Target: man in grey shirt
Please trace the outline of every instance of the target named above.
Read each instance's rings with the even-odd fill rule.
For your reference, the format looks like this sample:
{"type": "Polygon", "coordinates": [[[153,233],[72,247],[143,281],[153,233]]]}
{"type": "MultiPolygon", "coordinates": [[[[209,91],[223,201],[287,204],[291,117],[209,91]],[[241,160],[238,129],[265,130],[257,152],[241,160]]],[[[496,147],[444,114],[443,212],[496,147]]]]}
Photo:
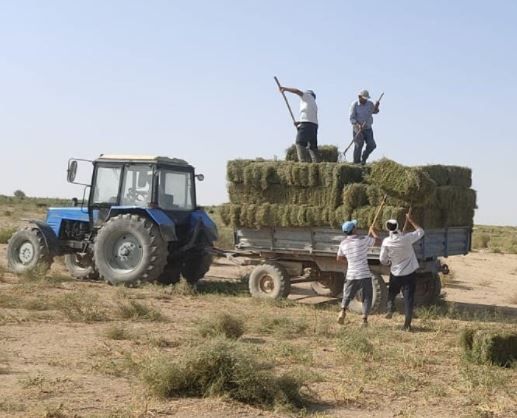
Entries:
{"type": "Polygon", "coordinates": [[[379,113],[379,102],[374,103],[369,100],[370,96],[368,90],[362,90],[358,96],[358,100],[353,103],[350,110],[350,121],[353,127],[353,133],[355,146],[354,149],[354,163],[358,164],[360,163],[364,165],[370,155],[376,147],[372,128],[373,120],[373,114],[379,113]],[[366,146],[364,152],[362,152],[365,142],[366,146]]]}

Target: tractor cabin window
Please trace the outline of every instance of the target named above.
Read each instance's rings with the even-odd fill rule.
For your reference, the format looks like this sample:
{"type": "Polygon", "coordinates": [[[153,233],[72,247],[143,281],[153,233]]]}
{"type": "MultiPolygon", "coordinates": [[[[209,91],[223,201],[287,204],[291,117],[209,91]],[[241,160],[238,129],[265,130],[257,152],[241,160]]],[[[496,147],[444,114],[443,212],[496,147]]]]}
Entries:
{"type": "Polygon", "coordinates": [[[106,167],[98,166],[95,179],[93,203],[96,204],[116,204],[119,190],[121,171],[121,167],[106,167]]]}
{"type": "Polygon", "coordinates": [[[169,171],[161,171],[160,174],[159,191],[159,195],[158,199],[159,207],[165,210],[192,210],[194,207],[193,200],[193,176],[191,172],[169,171]]]}
{"type": "Polygon", "coordinates": [[[151,200],[152,194],[152,187],[153,171],[150,166],[140,165],[130,165],[126,167],[122,189],[121,202],[121,206],[131,206],[146,207],[151,200]]]}

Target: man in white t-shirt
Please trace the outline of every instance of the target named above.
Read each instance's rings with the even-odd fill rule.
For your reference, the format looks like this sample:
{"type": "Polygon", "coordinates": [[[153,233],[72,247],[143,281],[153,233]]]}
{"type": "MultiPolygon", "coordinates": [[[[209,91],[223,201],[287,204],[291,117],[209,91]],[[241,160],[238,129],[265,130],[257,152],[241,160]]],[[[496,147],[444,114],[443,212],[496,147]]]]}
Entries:
{"type": "Polygon", "coordinates": [[[415,231],[410,233],[401,233],[398,226],[398,222],[393,219],[387,221],[386,228],[389,232],[389,236],[383,240],[380,253],[380,262],[386,265],[391,264],[388,297],[388,309],[387,318],[391,318],[395,309],[394,302],[397,295],[402,291],[404,297],[405,315],[404,330],[411,331],[411,323],[413,314],[414,298],[416,283],[416,277],[415,272],[420,267],[414,250],[413,245],[424,236],[424,230],[418,225],[414,221],[408,212],[406,216],[409,223],[414,227],[415,231]]]}
{"type": "Polygon", "coordinates": [[[318,123],[317,113],[318,109],[315,101],[316,97],[315,93],[311,90],[302,91],[298,89],[285,87],[281,86],[280,89],[281,92],[287,92],[295,94],[300,97],[300,113],[299,120],[295,124],[298,131],[296,139],[296,147],[299,162],[308,162],[307,153],[307,148],[309,151],[310,159],[313,162],[319,162],[319,157],[317,141],[318,123]]]}
{"type": "Polygon", "coordinates": [[[338,317],[338,323],[343,324],[346,316],[346,312],[351,301],[356,295],[359,290],[362,290],[363,302],[363,325],[366,326],[369,312],[371,308],[373,293],[371,272],[369,268],[367,255],[369,250],[375,243],[378,237],[372,226],[368,236],[361,235],[356,235],[357,220],[343,222],[342,229],[347,236],[340,244],[337,254],[337,261],[342,262],[346,260],[347,264],[346,274],[341,311],[338,317]]]}

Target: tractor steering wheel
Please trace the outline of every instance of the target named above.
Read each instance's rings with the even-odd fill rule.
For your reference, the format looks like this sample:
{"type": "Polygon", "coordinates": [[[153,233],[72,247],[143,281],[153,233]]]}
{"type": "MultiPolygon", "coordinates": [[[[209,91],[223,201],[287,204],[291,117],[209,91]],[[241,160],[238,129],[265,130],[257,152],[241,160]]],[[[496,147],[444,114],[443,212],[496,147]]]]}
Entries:
{"type": "Polygon", "coordinates": [[[141,191],[137,190],[134,188],[129,188],[127,194],[127,198],[132,201],[137,202],[142,202],[146,200],[148,195],[148,191],[141,191]]]}

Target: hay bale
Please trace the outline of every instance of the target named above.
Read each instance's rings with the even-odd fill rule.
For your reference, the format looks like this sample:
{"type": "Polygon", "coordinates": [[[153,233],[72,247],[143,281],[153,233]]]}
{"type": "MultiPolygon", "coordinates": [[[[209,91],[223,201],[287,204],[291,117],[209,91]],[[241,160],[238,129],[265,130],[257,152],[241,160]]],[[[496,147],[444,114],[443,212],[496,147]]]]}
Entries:
{"type": "Polygon", "coordinates": [[[457,166],[433,165],[427,165],[425,166],[415,167],[429,175],[432,180],[439,186],[455,186],[469,188],[472,186],[472,172],[470,168],[457,166]]]}
{"type": "MultiPolygon", "coordinates": [[[[318,147],[319,154],[321,162],[332,162],[337,163],[339,154],[337,146],[332,145],[323,145],[318,147]]],[[[294,144],[287,148],[286,153],[285,160],[290,161],[297,162],[298,158],[296,148],[294,144]]]]}
{"type": "Polygon", "coordinates": [[[436,183],[430,178],[428,174],[421,170],[403,166],[393,161],[387,159],[383,159],[371,164],[371,170],[368,176],[368,182],[380,187],[391,196],[405,201],[414,202],[419,202],[423,204],[429,200],[436,187],[436,183]]]}
{"type": "Polygon", "coordinates": [[[467,330],[462,333],[461,341],[466,357],[472,361],[481,364],[487,364],[496,365],[504,367],[511,367],[513,363],[517,361],[517,333],[505,331],[500,332],[487,330],[467,330]]]}
{"type": "Polygon", "coordinates": [[[368,204],[367,185],[362,183],[354,183],[345,185],[343,192],[343,205],[347,207],[352,210],[365,205],[368,204]]]}
{"type": "MultiPolygon", "coordinates": [[[[369,184],[366,189],[366,193],[369,205],[376,207],[380,206],[384,198],[385,193],[382,188],[377,185],[373,185],[369,184]]],[[[407,207],[411,206],[411,203],[397,198],[389,195],[388,194],[386,199],[385,204],[389,206],[396,206],[407,207]]]]}

